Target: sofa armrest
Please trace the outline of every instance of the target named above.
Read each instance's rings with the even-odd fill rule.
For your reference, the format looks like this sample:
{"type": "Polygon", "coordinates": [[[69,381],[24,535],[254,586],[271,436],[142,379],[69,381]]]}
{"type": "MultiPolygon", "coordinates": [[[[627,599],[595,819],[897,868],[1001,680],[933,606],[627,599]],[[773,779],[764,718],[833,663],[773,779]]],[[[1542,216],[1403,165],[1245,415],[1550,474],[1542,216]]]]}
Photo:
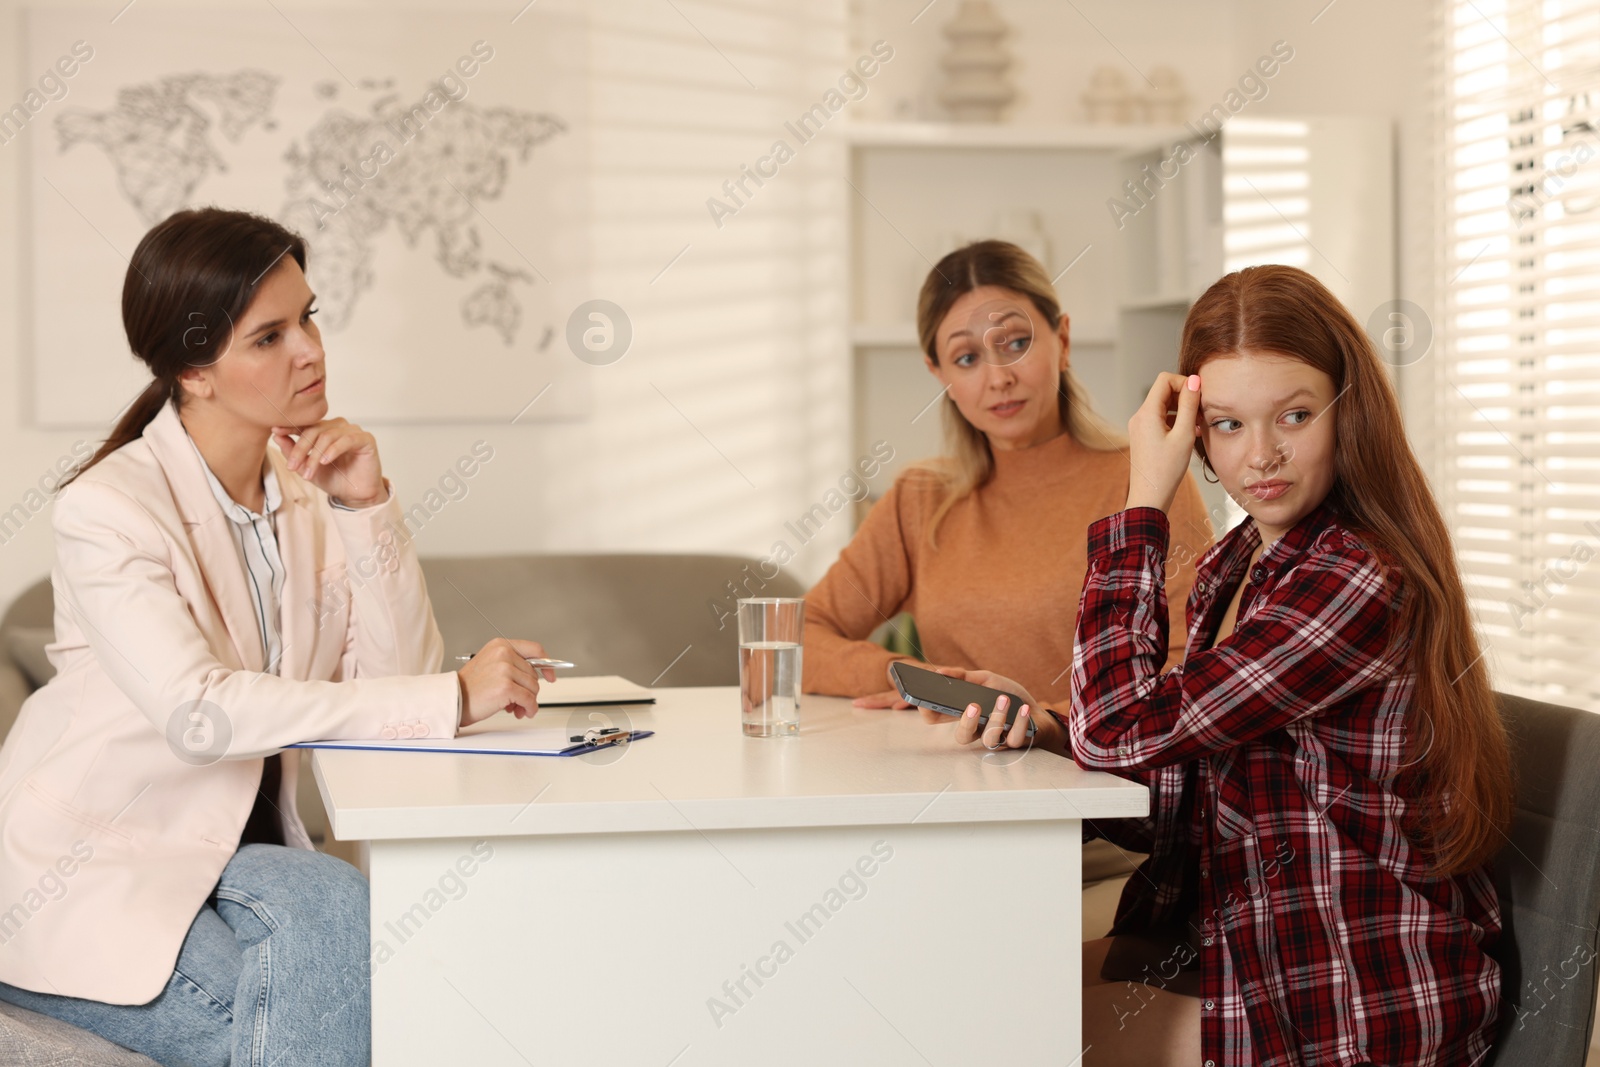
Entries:
{"type": "Polygon", "coordinates": [[[18,715],[23,703],[33,690],[29,681],[23,673],[8,657],[0,656],[0,740],[8,734],[18,715]]]}

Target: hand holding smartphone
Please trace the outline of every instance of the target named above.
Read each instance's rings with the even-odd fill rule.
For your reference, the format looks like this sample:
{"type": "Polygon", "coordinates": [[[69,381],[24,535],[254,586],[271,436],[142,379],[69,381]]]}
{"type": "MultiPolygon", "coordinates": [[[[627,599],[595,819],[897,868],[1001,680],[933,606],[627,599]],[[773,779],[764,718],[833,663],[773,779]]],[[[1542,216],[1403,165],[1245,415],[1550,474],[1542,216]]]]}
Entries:
{"type": "MultiPolygon", "coordinates": [[[[1009,730],[1020,708],[1026,701],[1014,694],[976,684],[901,662],[890,665],[889,673],[902,697],[907,703],[957,718],[963,715],[968,705],[977,704],[979,708],[979,733],[986,729],[998,698],[1003,695],[1009,698],[1003,720],[1005,730],[1009,730]]],[[[1031,715],[1025,732],[1031,737],[1036,730],[1031,715]]]]}

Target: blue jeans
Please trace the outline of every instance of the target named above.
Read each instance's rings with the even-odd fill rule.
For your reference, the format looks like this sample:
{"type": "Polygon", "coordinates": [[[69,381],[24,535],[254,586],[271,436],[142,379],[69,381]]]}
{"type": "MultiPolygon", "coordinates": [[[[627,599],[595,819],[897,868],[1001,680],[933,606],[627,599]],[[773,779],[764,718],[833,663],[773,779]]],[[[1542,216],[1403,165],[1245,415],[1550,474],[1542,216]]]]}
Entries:
{"type": "Polygon", "coordinates": [[[253,844],[240,848],[221,873],[213,905],[203,906],[186,936],[172,976],[162,993],[145,1005],[123,1006],[28,991],[0,983],[0,999],[78,1026],[171,1067],[363,1067],[370,1062],[369,894],[366,879],[352,866],[325,854],[273,845],[253,844]]]}

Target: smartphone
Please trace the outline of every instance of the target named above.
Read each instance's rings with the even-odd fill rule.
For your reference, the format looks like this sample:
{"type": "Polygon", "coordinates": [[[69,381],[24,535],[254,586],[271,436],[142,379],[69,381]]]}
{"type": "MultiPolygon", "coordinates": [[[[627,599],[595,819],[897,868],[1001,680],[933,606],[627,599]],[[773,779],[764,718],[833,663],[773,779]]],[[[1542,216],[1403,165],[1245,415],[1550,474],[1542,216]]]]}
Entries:
{"type": "MultiPolygon", "coordinates": [[[[976,703],[979,708],[980,732],[987,727],[998,697],[1004,695],[1009,699],[1004,722],[1006,731],[1014,724],[1017,713],[1024,701],[1017,695],[951,677],[901,662],[890,665],[890,674],[902,698],[910,704],[955,717],[963,716],[968,705],[976,703]]],[[[1036,728],[1031,716],[1035,709],[1031,709],[1026,733],[1031,736],[1036,728]]]]}

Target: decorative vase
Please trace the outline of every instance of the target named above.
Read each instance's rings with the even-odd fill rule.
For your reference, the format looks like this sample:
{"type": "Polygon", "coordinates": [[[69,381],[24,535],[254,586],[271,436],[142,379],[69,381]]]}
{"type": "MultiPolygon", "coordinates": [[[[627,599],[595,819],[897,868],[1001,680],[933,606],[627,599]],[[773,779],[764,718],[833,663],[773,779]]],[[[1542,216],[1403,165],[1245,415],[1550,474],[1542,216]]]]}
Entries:
{"type": "Polygon", "coordinates": [[[1010,31],[988,0],[963,0],[955,15],[941,30],[951,45],[940,62],[947,76],[938,96],[954,121],[961,122],[998,122],[1006,106],[1015,98],[1016,90],[1004,76],[1012,58],[999,42],[1010,31]]]}
{"type": "Polygon", "coordinates": [[[1123,124],[1133,121],[1133,97],[1126,79],[1121,70],[1110,66],[1101,66],[1091,72],[1089,87],[1081,96],[1088,122],[1096,124],[1123,124]]]}
{"type": "Polygon", "coordinates": [[[1144,122],[1177,125],[1185,121],[1189,104],[1189,99],[1179,74],[1173,68],[1163,66],[1151,69],[1149,77],[1153,87],[1145,92],[1142,97],[1144,122]]]}

